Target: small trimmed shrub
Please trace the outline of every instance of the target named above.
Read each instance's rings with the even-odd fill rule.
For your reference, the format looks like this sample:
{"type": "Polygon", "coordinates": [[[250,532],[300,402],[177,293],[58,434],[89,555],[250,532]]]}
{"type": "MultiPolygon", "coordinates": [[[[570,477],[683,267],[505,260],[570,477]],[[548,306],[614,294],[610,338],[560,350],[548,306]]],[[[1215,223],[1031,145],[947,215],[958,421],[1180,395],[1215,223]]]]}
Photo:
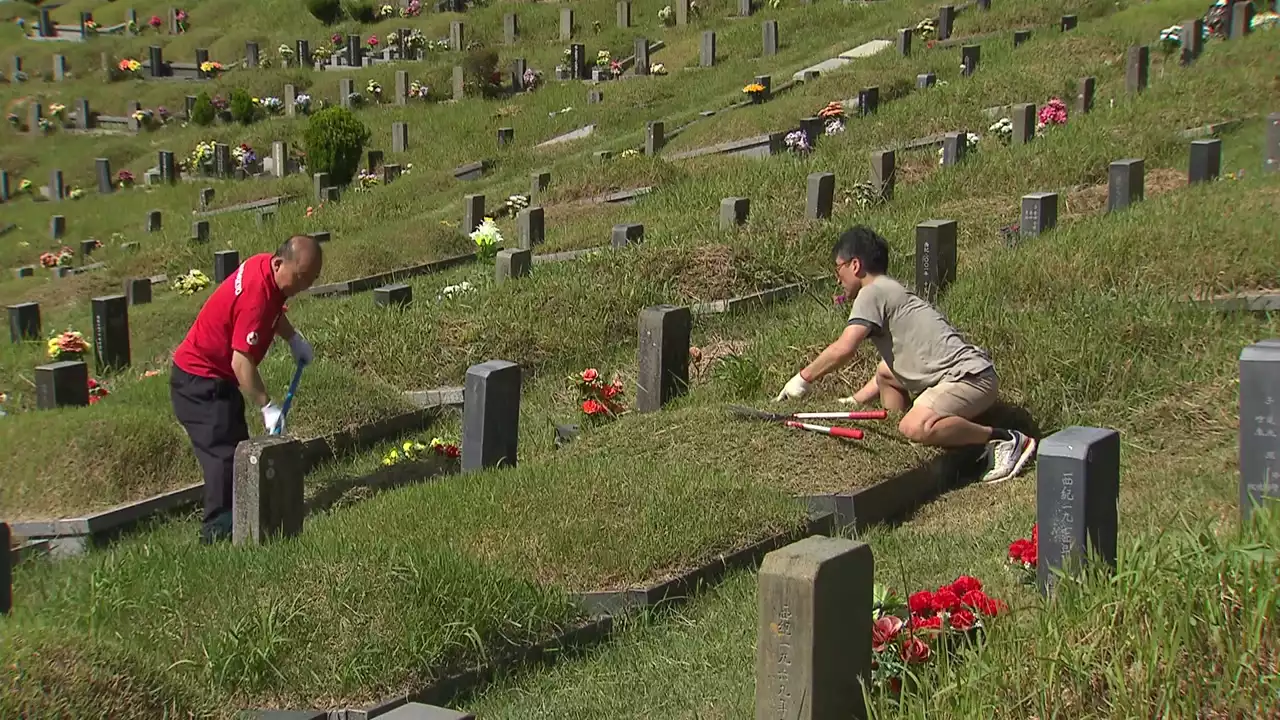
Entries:
{"type": "Polygon", "coordinates": [[[250,95],[244,89],[238,88],[231,92],[229,100],[229,107],[233,120],[242,124],[248,125],[254,121],[256,113],[256,108],[250,95]]]}
{"type": "Polygon", "coordinates": [[[341,19],[343,12],[341,0],[306,0],[306,5],[308,10],[316,19],[325,24],[332,24],[341,19]]]}
{"type": "Polygon", "coordinates": [[[191,114],[191,121],[202,126],[207,126],[212,124],[216,117],[216,112],[211,99],[207,92],[201,92],[198,96],[193,106],[191,114]]]}
{"type": "Polygon", "coordinates": [[[498,56],[495,51],[482,48],[477,48],[467,53],[463,61],[464,77],[464,85],[468,95],[481,95],[488,96],[496,89],[492,82],[498,63],[498,56]]]}
{"type": "Polygon", "coordinates": [[[318,111],[310,117],[304,136],[309,173],[328,173],[334,185],[348,184],[358,171],[364,148],[370,137],[369,129],[347,109],[340,107],[330,107],[318,111]]]}

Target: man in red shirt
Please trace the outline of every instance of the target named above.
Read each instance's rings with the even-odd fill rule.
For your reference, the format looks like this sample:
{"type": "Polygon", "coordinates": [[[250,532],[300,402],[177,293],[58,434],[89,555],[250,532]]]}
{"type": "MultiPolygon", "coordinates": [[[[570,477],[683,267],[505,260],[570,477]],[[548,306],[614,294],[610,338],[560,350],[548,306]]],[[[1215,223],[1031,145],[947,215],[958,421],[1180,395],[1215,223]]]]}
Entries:
{"type": "Polygon", "coordinates": [[[312,286],[322,269],[322,253],[319,243],[310,236],[292,236],[273,254],[262,253],[249,258],[215,289],[202,308],[187,335],[174,353],[170,384],[174,413],[189,435],[204,476],[205,492],[201,542],[208,543],[229,537],[231,529],[233,462],[236,445],[250,437],[245,417],[245,399],[260,409],[267,433],[281,423],[281,408],[272,402],[257,368],[277,335],[287,341],[295,361],[304,365],[314,360],[314,351],[302,334],[294,329],[284,313],[286,299],[312,286]]]}

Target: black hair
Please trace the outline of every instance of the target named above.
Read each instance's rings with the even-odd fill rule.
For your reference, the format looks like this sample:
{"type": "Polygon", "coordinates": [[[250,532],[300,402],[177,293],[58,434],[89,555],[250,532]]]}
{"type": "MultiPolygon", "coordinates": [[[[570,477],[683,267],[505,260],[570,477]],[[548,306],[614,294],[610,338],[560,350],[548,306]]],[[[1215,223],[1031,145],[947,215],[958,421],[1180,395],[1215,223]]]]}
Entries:
{"type": "Polygon", "coordinates": [[[281,258],[288,262],[294,261],[300,246],[304,241],[311,246],[314,250],[317,260],[322,260],[322,249],[320,244],[313,236],[303,235],[289,237],[275,252],[273,256],[281,258]]]}
{"type": "Polygon", "coordinates": [[[886,240],[869,227],[863,226],[855,226],[845,231],[834,244],[832,250],[833,261],[845,262],[857,258],[866,272],[879,275],[887,273],[889,262],[889,247],[886,240]]]}

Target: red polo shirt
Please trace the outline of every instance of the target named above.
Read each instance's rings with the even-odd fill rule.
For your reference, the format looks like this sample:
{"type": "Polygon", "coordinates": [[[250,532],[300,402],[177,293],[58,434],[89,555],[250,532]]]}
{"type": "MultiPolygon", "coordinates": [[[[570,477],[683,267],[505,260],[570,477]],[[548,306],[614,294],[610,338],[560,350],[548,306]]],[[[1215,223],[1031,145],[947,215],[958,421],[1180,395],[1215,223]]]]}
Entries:
{"type": "Polygon", "coordinates": [[[234,274],[220,284],[205,303],[186,337],[175,351],[173,360],[178,367],[192,375],[236,381],[231,362],[234,350],[243,353],[260,363],[272,344],[277,323],[283,313],[286,298],[276,284],[271,267],[272,253],[263,253],[247,258],[234,274]]]}

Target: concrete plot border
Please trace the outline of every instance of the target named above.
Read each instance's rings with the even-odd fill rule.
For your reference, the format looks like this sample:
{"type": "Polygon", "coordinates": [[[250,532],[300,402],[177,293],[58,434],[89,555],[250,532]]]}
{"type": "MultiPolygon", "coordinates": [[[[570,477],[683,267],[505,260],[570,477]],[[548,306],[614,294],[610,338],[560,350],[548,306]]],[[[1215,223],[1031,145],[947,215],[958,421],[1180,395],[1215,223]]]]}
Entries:
{"type": "Polygon", "coordinates": [[[369,291],[389,283],[447,269],[476,259],[476,253],[471,252],[441,259],[349,280],[312,287],[305,294],[318,297],[344,296],[369,291]]]}
{"type": "MultiPolygon", "coordinates": [[[[219,208],[193,212],[194,217],[209,217],[232,212],[249,211],[271,208],[277,208],[293,199],[293,196],[281,195],[219,208]]],[[[198,178],[204,180],[208,180],[213,178],[198,178]]]]}
{"type": "Polygon", "coordinates": [[[814,280],[798,282],[725,299],[689,305],[692,314],[697,315],[718,314],[727,313],[753,306],[770,304],[790,298],[805,291],[814,280]]]}

